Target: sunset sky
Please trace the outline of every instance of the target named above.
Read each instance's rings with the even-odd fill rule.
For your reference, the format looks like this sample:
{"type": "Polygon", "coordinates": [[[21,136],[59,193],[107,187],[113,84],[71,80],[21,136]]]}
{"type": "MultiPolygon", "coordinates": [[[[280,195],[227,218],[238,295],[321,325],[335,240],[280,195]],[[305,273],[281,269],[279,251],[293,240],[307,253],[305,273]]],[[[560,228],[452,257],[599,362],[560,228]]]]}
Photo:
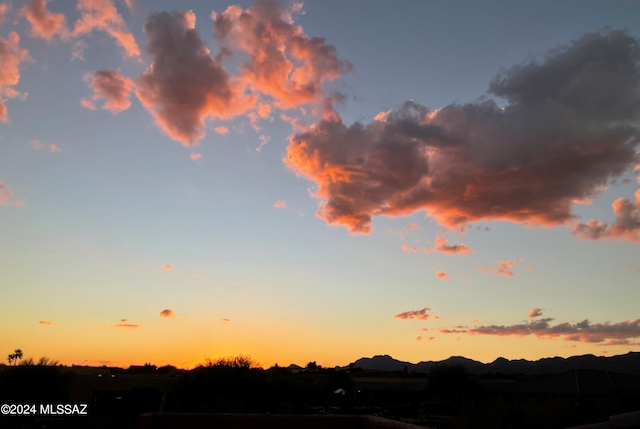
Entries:
{"type": "Polygon", "coordinates": [[[209,358],[245,354],[264,365],[316,362],[324,366],[346,365],[359,358],[385,354],[410,362],[445,359],[453,354],[487,362],[501,356],[511,359],[592,354],[609,356],[640,350],[640,3],[636,1],[483,1],[264,1],[252,2],[132,0],[12,0],[0,3],[0,352],[6,355],[21,347],[26,357],[46,356],[64,363],[93,365],[168,364],[189,368],[209,358]]]}

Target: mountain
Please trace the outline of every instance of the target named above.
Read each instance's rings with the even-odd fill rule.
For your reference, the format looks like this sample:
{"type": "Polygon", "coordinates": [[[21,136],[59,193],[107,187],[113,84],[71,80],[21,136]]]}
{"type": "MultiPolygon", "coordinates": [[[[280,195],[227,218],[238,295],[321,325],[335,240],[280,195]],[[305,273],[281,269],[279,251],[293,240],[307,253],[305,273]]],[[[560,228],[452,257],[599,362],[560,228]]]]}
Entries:
{"type": "Polygon", "coordinates": [[[463,365],[470,373],[502,373],[506,374],[525,373],[535,374],[552,373],[559,373],[579,369],[588,369],[605,370],[626,373],[640,373],[640,352],[629,352],[628,354],[609,357],[598,357],[591,354],[566,358],[559,357],[545,358],[535,361],[529,361],[524,359],[510,360],[501,357],[492,362],[487,364],[463,357],[454,356],[442,361],[425,361],[415,364],[394,359],[388,355],[378,355],[371,358],[361,358],[357,360],[350,366],[361,368],[365,371],[404,371],[405,367],[408,371],[429,372],[434,365],[463,365]]]}

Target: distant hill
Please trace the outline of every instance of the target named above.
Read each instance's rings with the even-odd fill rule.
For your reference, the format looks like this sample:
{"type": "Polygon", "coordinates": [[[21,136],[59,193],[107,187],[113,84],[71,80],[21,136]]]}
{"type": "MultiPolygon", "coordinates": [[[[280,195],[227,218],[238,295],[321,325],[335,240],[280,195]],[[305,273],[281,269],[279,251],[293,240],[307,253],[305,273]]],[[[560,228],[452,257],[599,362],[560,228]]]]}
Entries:
{"type": "Polygon", "coordinates": [[[525,373],[535,374],[552,373],[559,373],[576,369],[585,369],[606,370],[625,373],[640,373],[640,352],[629,352],[628,354],[609,357],[597,357],[591,354],[566,358],[559,357],[545,358],[534,361],[529,361],[524,359],[510,360],[501,357],[492,362],[487,364],[463,357],[454,356],[442,361],[425,361],[415,364],[394,359],[388,355],[380,355],[369,358],[362,358],[357,360],[350,366],[361,368],[365,371],[404,371],[405,366],[408,371],[429,372],[434,365],[453,365],[462,364],[470,373],[502,373],[506,374],[525,373]]]}

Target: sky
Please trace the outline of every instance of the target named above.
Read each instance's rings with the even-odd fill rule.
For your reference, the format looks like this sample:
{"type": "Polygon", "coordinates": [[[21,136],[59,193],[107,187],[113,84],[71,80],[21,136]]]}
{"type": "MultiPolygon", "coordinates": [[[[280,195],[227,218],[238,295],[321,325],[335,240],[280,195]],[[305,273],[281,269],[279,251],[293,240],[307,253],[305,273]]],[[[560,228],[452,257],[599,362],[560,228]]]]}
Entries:
{"type": "Polygon", "coordinates": [[[45,356],[65,364],[126,366],[147,363],[191,368],[209,358],[246,354],[263,366],[316,363],[323,366],[343,366],[360,358],[386,354],[413,363],[462,356],[482,361],[591,354],[609,356],[640,350],[640,21],[640,3],[632,1],[509,2],[263,1],[258,2],[115,0],[13,0],[0,3],[0,342],[7,355],[19,347],[27,358],[45,356]]]}

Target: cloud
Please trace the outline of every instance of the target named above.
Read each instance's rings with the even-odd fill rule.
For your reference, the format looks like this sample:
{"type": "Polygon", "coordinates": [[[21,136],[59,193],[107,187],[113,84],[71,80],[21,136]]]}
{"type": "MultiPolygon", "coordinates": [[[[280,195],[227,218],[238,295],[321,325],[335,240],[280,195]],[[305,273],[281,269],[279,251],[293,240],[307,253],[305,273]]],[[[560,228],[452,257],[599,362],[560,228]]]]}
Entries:
{"type": "MultiPolygon", "coordinates": [[[[543,318],[521,324],[509,325],[497,325],[481,326],[468,329],[467,333],[476,335],[517,336],[524,336],[533,335],[540,338],[552,338],[561,337],[566,341],[576,341],[588,343],[600,343],[610,340],[620,341],[640,337],[640,319],[625,321],[613,324],[609,322],[592,324],[588,319],[574,324],[565,322],[555,325],[549,324],[554,318],[543,318]]],[[[447,330],[441,330],[442,333],[459,333],[465,331],[447,330]]]]}
{"type": "MultiPolygon", "coordinates": [[[[576,218],[572,211],[574,202],[595,197],[611,182],[638,163],[637,147],[639,143],[637,119],[640,115],[640,50],[638,41],[625,32],[605,29],[582,37],[566,46],[556,48],[540,58],[516,65],[499,73],[489,84],[489,94],[507,101],[503,109],[492,99],[466,104],[452,104],[433,111],[412,101],[372,122],[346,125],[338,118],[322,121],[305,131],[291,136],[285,164],[298,175],[314,181],[318,189],[315,196],[322,201],[317,215],[328,223],[347,227],[351,233],[370,234],[372,216],[403,216],[424,210],[442,226],[457,230],[474,222],[499,220],[550,227],[568,224],[576,218]]],[[[630,203],[620,202],[618,212],[633,228],[635,216],[630,203]]]]}
{"type": "Polygon", "coordinates": [[[538,308],[533,308],[529,311],[528,316],[528,317],[533,318],[538,317],[542,315],[542,309],[538,308]]]}
{"type": "Polygon", "coordinates": [[[13,200],[13,191],[6,186],[3,181],[0,181],[0,206],[11,205],[16,205],[21,206],[25,204],[25,200],[13,200]]]}
{"type": "Polygon", "coordinates": [[[515,260],[497,261],[498,267],[477,267],[477,271],[489,273],[501,276],[506,276],[511,277],[515,276],[511,270],[516,264],[521,262],[523,258],[519,258],[515,260]]]}
{"type": "Polygon", "coordinates": [[[422,336],[417,336],[416,339],[417,341],[421,341],[422,340],[422,336]]]}
{"type": "MultiPolygon", "coordinates": [[[[230,6],[222,13],[212,12],[215,39],[226,44],[229,49],[246,53],[249,59],[241,65],[240,78],[254,92],[264,94],[272,98],[276,107],[287,109],[310,103],[321,104],[320,108],[328,115],[333,114],[332,97],[327,95],[324,86],[325,82],[334,80],[353,69],[352,65],[348,62],[338,59],[335,47],[327,44],[324,38],[308,37],[300,26],[294,25],[292,14],[293,10],[286,9],[276,1],[268,0],[259,0],[251,7],[244,10],[236,5],[230,6]]],[[[265,108],[257,112],[262,117],[269,116],[265,108]]]]}
{"type": "Polygon", "coordinates": [[[140,50],[126,24],[111,0],[78,0],[77,7],[81,14],[80,18],[75,23],[72,35],[76,37],[91,33],[95,30],[102,31],[106,33],[115,40],[118,45],[123,49],[127,57],[138,57],[140,54],[140,50]]]}
{"type": "Polygon", "coordinates": [[[431,309],[426,307],[420,310],[413,310],[400,313],[392,316],[397,319],[402,319],[404,320],[409,319],[428,320],[430,314],[428,313],[431,309]]]}
{"type": "Polygon", "coordinates": [[[49,147],[50,152],[54,153],[61,152],[62,152],[62,149],[58,147],[54,144],[50,144],[49,147]]]}
{"type": "Polygon", "coordinates": [[[8,122],[7,109],[5,103],[7,100],[23,96],[24,95],[13,87],[18,84],[20,80],[20,72],[19,67],[22,62],[31,61],[28,50],[23,49],[19,46],[20,38],[18,34],[12,31],[8,35],[7,39],[0,38],[0,122],[8,122]]]}
{"type": "Polygon", "coordinates": [[[414,223],[411,223],[407,225],[402,228],[406,230],[416,229],[420,229],[420,226],[414,223]]]}
{"type": "MultiPolygon", "coordinates": [[[[127,109],[132,105],[129,99],[129,94],[135,86],[133,80],[123,76],[116,70],[103,70],[93,73],[85,74],[84,79],[93,91],[92,100],[107,99],[102,108],[110,111],[113,113],[117,113],[127,109]]],[[[91,110],[95,110],[95,106],[90,100],[82,99],[81,104],[91,110]]]]}
{"type": "Polygon", "coordinates": [[[438,271],[436,274],[436,276],[440,279],[444,280],[448,280],[452,278],[444,272],[442,271],[438,271]]]}
{"type": "Polygon", "coordinates": [[[9,8],[8,5],[4,4],[0,4],[0,24],[2,24],[5,20],[5,15],[9,8]]]}
{"type": "Polygon", "coordinates": [[[224,135],[228,133],[228,128],[224,126],[219,126],[214,129],[216,133],[221,134],[219,135],[224,135]]]}
{"type": "Polygon", "coordinates": [[[196,152],[192,152],[190,155],[190,158],[195,161],[195,160],[199,160],[201,158],[201,154],[196,152]]]}
{"type": "Polygon", "coordinates": [[[174,311],[170,309],[165,309],[160,312],[160,317],[167,318],[171,318],[175,317],[174,311]]]}
{"type": "Polygon", "coordinates": [[[174,269],[174,266],[170,264],[167,264],[162,267],[163,270],[170,270],[174,269]]]}
{"type": "Polygon", "coordinates": [[[130,323],[129,324],[127,319],[120,319],[120,323],[119,323],[112,325],[113,327],[124,328],[137,328],[141,327],[137,324],[130,323]]]}
{"type": "Polygon", "coordinates": [[[628,265],[628,269],[636,271],[640,271],[640,265],[628,265]]]}
{"type": "Polygon", "coordinates": [[[456,254],[467,255],[473,253],[473,250],[468,247],[462,243],[454,245],[449,245],[446,239],[442,237],[437,237],[435,241],[435,245],[430,248],[424,248],[423,251],[427,253],[436,252],[451,254],[456,254]]]}
{"type": "Polygon", "coordinates": [[[403,243],[402,248],[402,250],[409,253],[417,252],[420,250],[416,247],[411,247],[405,243],[403,243]]]}
{"type": "Polygon", "coordinates": [[[255,97],[244,95],[244,88],[240,83],[233,81],[217,59],[212,58],[209,50],[200,37],[195,27],[195,14],[190,11],[178,11],[170,13],[164,12],[150,15],[144,29],[148,44],[146,49],[152,58],[152,63],[137,81],[136,95],[154,118],[158,126],[171,138],[187,146],[193,146],[205,136],[205,121],[208,117],[226,119],[245,112],[254,105],[255,97]]]}
{"type": "Polygon", "coordinates": [[[55,323],[50,321],[45,320],[41,320],[37,323],[41,325],[46,325],[50,326],[55,325],[55,323]]]}
{"type": "Polygon", "coordinates": [[[632,242],[638,242],[640,239],[640,188],[635,193],[635,204],[624,198],[619,198],[614,201],[612,205],[615,217],[615,223],[609,223],[599,220],[590,220],[585,223],[578,223],[573,226],[573,233],[580,238],[592,240],[605,239],[620,239],[632,242]]]}
{"type": "Polygon", "coordinates": [[[274,207],[279,208],[286,208],[286,201],[282,200],[277,200],[273,205],[274,207]]]}
{"type": "Polygon", "coordinates": [[[83,97],[80,101],[80,105],[90,110],[94,110],[93,111],[97,110],[97,108],[91,100],[84,98],[83,97]]]}
{"type": "Polygon", "coordinates": [[[35,37],[40,37],[50,42],[56,35],[63,39],[67,39],[69,35],[69,31],[66,26],[66,19],[63,13],[52,13],[47,10],[47,0],[30,0],[27,4],[20,9],[20,15],[24,16],[31,26],[31,34],[35,37]]]}
{"type": "Polygon", "coordinates": [[[80,60],[84,60],[84,50],[88,47],[87,43],[81,40],[76,40],[73,45],[72,56],[72,61],[76,59],[80,60]]]}
{"type": "Polygon", "coordinates": [[[256,151],[260,152],[264,146],[265,146],[269,143],[270,139],[270,136],[266,135],[259,135],[260,144],[256,149],[256,151]]]}
{"type": "Polygon", "coordinates": [[[221,321],[224,322],[231,322],[231,320],[227,318],[222,318],[221,321]]]}

